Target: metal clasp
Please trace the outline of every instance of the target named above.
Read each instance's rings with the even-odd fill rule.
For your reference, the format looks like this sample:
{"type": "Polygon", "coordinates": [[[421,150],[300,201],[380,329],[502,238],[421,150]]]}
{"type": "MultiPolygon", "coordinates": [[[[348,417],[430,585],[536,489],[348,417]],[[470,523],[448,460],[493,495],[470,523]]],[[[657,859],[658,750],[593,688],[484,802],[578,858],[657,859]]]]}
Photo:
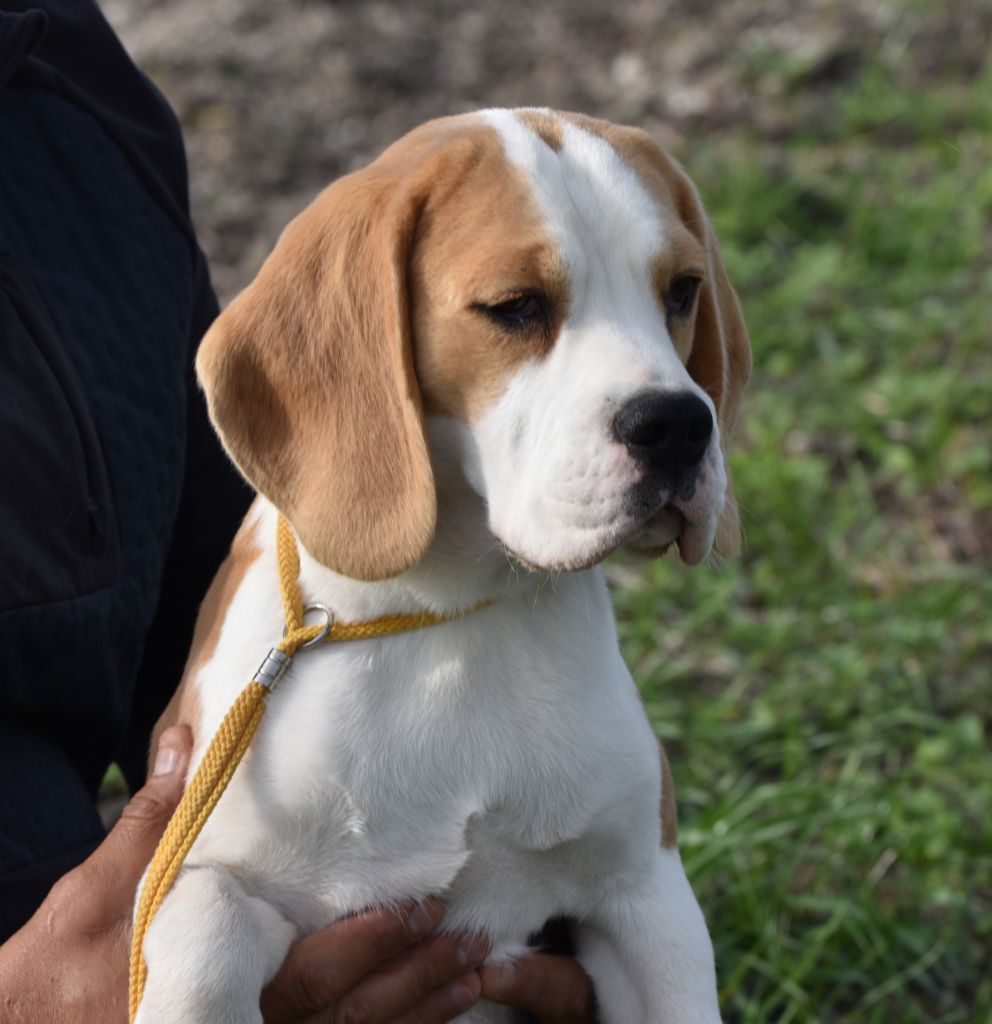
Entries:
{"type": "Polygon", "coordinates": [[[271,692],[285,674],[292,660],[290,656],[277,648],[271,648],[252,680],[263,686],[271,692]]]}

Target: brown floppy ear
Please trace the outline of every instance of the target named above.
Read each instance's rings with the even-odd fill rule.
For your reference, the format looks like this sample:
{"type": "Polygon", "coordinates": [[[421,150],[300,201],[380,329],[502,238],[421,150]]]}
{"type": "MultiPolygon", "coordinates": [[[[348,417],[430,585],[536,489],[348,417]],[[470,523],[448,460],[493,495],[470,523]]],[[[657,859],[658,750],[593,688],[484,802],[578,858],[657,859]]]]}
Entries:
{"type": "Polygon", "coordinates": [[[751,370],[751,346],[739,302],[727,276],[713,230],[696,196],[699,221],[693,227],[698,238],[701,227],[707,262],[707,278],[700,291],[692,349],[686,366],[690,375],[708,393],[716,408],[721,442],[727,473],[726,503],[718,523],[714,546],[718,553],[729,557],[740,550],[741,528],[727,454],[735,423],[740,399],[751,370]]]}
{"type": "Polygon", "coordinates": [[[347,576],[370,581],[396,575],[417,562],[433,538],[436,516],[436,497],[412,355],[406,277],[407,256],[415,229],[420,199],[393,174],[373,166],[335,182],[289,225],[253,283],[220,316],[201,343],[196,370],[207,397],[211,418],[228,452],[250,483],[286,515],[307,551],[321,563],[347,576]]]}

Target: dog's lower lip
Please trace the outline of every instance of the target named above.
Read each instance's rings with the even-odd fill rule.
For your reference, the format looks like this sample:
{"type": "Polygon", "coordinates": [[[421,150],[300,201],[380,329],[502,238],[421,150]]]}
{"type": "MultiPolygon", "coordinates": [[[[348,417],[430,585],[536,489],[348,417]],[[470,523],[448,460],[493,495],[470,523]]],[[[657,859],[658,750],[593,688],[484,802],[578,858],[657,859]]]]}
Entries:
{"type": "Polygon", "coordinates": [[[676,537],[682,534],[688,525],[684,514],[672,504],[665,504],[646,521],[645,526],[656,529],[671,529],[676,537]]]}

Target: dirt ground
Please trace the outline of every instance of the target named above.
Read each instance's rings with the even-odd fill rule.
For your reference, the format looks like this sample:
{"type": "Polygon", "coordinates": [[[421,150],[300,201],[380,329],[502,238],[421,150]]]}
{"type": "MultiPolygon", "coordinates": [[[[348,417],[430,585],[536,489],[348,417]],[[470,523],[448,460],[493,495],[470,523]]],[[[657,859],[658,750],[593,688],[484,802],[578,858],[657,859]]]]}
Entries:
{"type": "MultiPolygon", "coordinates": [[[[742,128],[772,144],[818,115],[824,97],[854,74],[874,47],[900,45],[900,4],[843,0],[616,0],[612,3],[583,0],[472,2],[465,0],[377,0],[105,0],[104,10],[139,65],[153,77],[180,115],[186,133],[194,216],[223,303],[248,282],[284,225],[329,180],[366,162],[412,126],[432,117],[488,106],[547,105],[640,125],[674,149],[691,168],[692,139],[701,134],[742,128]]],[[[943,54],[952,53],[957,66],[982,61],[985,34],[975,22],[980,5],[951,2],[936,15],[930,47],[915,48],[921,75],[939,74],[943,54]]]]}

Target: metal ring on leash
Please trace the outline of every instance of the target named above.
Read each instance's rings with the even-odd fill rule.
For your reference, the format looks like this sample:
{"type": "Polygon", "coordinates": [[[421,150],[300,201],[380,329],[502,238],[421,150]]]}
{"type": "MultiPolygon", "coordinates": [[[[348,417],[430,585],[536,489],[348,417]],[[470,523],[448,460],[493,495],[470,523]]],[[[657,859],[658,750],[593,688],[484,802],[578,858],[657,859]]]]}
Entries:
{"type": "MultiPolygon", "coordinates": [[[[303,610],[304,622],[308,612],[317,611],[321,612],[325,619],[325,623],[324,627],[318,635],[299,646],[301,650],[311,648],[322,642],[330,633],[334,623],[334,614],[324,605],[315,603],[305,606],[303,610]]],[[[283,636],[286,635],[287,629],[284,625],[283,636]]]]}

